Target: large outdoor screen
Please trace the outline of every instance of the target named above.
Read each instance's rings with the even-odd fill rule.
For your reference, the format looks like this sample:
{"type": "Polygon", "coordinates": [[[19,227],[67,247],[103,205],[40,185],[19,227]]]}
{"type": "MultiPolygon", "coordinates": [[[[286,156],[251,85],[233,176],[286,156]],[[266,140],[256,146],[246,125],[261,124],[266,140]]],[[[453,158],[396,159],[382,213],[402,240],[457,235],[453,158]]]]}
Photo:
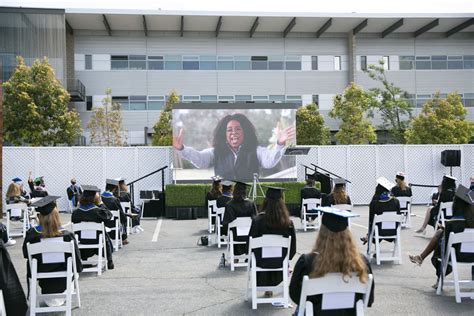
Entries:
{"type": "Polygon", "coordinates": [[[257,175],[261,179],[271,179],[296,178],[295,156],[284,156],[285,149],[296,144],[296,132],[295,121],[296,105],[292,104],[175,104],[173,108],[173,122],[174,174],[175,180],[207,180],[211,177],[217,175],[224,179],[250,181],[257,175]]]}

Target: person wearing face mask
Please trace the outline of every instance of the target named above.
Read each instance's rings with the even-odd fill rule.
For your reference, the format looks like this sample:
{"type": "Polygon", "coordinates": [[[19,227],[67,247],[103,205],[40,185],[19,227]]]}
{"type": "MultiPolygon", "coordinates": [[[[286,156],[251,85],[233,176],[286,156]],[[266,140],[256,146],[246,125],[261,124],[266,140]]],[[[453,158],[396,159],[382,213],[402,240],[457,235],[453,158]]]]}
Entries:
{"type": "Polygon", "coordinates": [[[82,196],[82,189],[81,187],[77,182],[75,178],[74,178],[72,179],[71,180],[71,185],[67,188],[67,192],[68,198],[72,203],[73,207],[77,207],[80,196],[81,194],[82,196]]]}
{"type": "Polygon", "coordinates": [[[173,138],[173,146],[179,156],[191,162],[198,168],[205,168],[214,167],[214,172],[224,178],[230,180],[249,180],[253,179],[253,175],[259,173],[261,167],[267,169],[275,167],[282,157],[284,152],[286,143],[291,139],[295,138],[296,131],[294,126],[287,127],[279,132],[277,140],[277,145],[272,150],[258,145],[257,137],[255,127],[245,115],[240,113],[231,114],[226,116],[219,121],[214,131],[213,147],[199,151],[193,148],[184,145],[184,131],[182,128],[177,136],[173,138]]]}

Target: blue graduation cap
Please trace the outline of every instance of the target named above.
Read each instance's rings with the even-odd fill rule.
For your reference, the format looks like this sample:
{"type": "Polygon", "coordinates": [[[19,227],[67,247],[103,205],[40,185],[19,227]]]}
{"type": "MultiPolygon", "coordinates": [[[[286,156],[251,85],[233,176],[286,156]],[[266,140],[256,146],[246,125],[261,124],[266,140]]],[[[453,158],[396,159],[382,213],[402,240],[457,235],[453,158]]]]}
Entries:
{"type": "Polygon", "coordinates": [[[12,179],[12,182],[18,183],[16,182],[22,182],[22,179],[18,177],[16,177],[12,179]]]}
{"type": "Polygon", "coordinates": [[[348,219],[353,217],[357,217],[361,215],[344,210],[334,208],[330,207],[320,207],[316,210],[323,212],[322,220],[322,224],[326,226],[330,230],[334,232],[340,232],[345,230],[348,226],[348,219]]]}

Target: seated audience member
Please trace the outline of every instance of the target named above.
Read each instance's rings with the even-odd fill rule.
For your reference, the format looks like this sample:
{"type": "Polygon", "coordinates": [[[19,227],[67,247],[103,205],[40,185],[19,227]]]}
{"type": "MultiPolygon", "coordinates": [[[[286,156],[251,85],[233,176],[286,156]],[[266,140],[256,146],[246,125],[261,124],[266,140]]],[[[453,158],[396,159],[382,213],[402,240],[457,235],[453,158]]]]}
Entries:
{"type": "MultiPolygon", "coordinates": [[[[474,228],[474,210],[473,205],[474,193],[466,187],[459,185],[454,197],[452,210],[453,212],[453,216],[445,221],[446,227],[440,227],[430,241],[425,249],[419,255],[409,256],[410,261],[418,265],[422,264],[424,260],[430,253],[434,251],[431,261],[436,270],[436,274],[439,279],[441,272],[441,262],[442,246],[441,239],[444,238],[444,253],[446,253],[448,242],[450,232],[458,233],[464,231],[465,228],[474,228]]],[[[474,254],[471,254],[470,260],[474,261],[474,254]]],[[[433,286],[433,288],[437,288],[437,281],[433,286]]],[[[447,272],[451,273],[451,269],[449,266],[447,272]]]]}
{"type": "MultiPolygon", "coordinates": [[[[222,194],[222,188],[221,183],[222,179],[220,176],[216,175],[211,178],[213,180],[212,184],[211,189],[210,191],[206,193],[206,207],[209,208],[209,201],[217,200],[222,194]]],[[[213,216],[211,219],[211,224],[214,225],[215,223],[215,219],[213,216]]]]}
{"type": "MultiPolygon", "coordinates": [[[[290,219],[288,211],[283,198],[283,188],[273,187],[268,187],[259,215],[253,219],[249,234],[250,237],[255,238],[270,234],[275,235],[280,235],[287,238],[291,235],[291,243],[289,251],[289,261],[293,258],[296,252],[296,237],[294,225],[290,219]]],[[[283,277],[281,271],[268,271],[266,272],[257,272],[257,286],[277,286],[283,281],[283,277]]],[[[262,249],[256,249],[255,252],[256,263],[258,267],[265,268],[281,268],[283,263],[283,259],[286,255],[286,249],[282,254],[282,258],[266,258],[262,257],[262,249]]],[[[274,294],[270,291],[264,293],[268,298],[274,294]]]]}
{"type": "MultiPolygon", "coordinates": [[[[63,229],[60,222],[59,212],[55,201],[61,197],[57,196],[47,196],[31,204],[33,205],[39,213],[38,217],[39,221],[39,225],[31,228],[27,231],[23,246],[23,254],[24,258],[28,259],[28,252],[27,245],[40,242],[50,238],[62,238],[63,241],[68,242],[73,241],[75,246],[75,251],[76,267],[78,272],[82,272],[82,265],[79,251],[75,237],[73,233],[63,229]]],[[[47,279],[39,279],[39,285],[43,294],[57,293],[61,293],[65,291],[67,286],[66,282],[66,278],[51,278],[47,279]]],[[[38,263],[38,272],[45,272],[65,271],[67,267],[66,261],[59,263],[43,263],[43,258],[41,255],[37,257],[38,263]]],[[[50,306],[59,306],[63,304],[66,299],[60,298],[46,300],[46,304],[50,306]]],[[[30,278],[31,274],[29,262],[27,260],[27,277],[30,278]]],[[[35,290],[30,283],[29,290],[35,290]]]]}
{"type": "Polygon", "coordinates": [[[28,183],[30,190],[30,194],[31,198],[33,198],[44,197],[48,195],[48,193],[46,189],[45,190],[44,176],[37,177],[33,180],[32,176],[32,172],[30,170],[29,174],[28,183]]]}
{"type": "MultiPolygon", "coordinates": [[[[72,223],[91,222],[102,223],[106,226],[114,225],[115,223],[112,213],[102,204],[99,193],[100,189],[95,186],[85,185],[83,187],[83,193],[80,199],[78,208],[73,211],[71,218],[72,223]]],[[[108,269],[113,269],[114,267],[112,256],[113,247],[108,233],[106,233],[106,253],[108,269]]],[[[98,253],[96,249],[81,249],[80,251],[82,260],[84,260],[98,253]]],[[[97,239],[93,242],[96,243],[97,239]]]]}
{"type": "MultiPolygon", "coordinates": [[[[300,206],[301,208],[303,203],[303,199],[307,199],[312,198],[320,199],[322,198],[322,194],[321,193],[318,189],[314,187],[316,178],[315,174],[311,175],[307,175],[306,184],[300,191],[300,206]]],[[[307,213],[311,213],[313,211],[311,210],[307,210],[307,213]]],[[[313,219],[318,216],[316,215],[312,215],[313,219]]]]}
{"type": "MultiPolygon", "coordinates": [[[[119,181],[114,179],[106,179],[106,186],[105,191],[101,194],[101,198],[103,203],[108,210],[115,211],[119,211],[119,218],[121,225],[122,242],[124,245],[128,245],[126,230],[125,230],[127,223],[127,216],[121,206],[120,201],[117,197],[114,196],[114,192],[117,192],[118,190],[119,181]]],[[[113,239],[115,239],[115,221],[112,223],[106,224],[106,226],[113,229],[109,232],[109,236],[113,239]]]]}
{"type": "MultiPolygon", "coordinates": [[[[384,177],[377,178],[378,185],[376,186],[375,193],[369,205],[369,212],[368,233],[366,237],[362,237],[361,239],[364,243],[364,244],[368,242],[368,238],[371,232],[375,215],[380,215],[386,212],[396,212],[397,214],[401,214],[400,209],[400,204],[397,199],[390,195],[390,191],[393,186],[393,184],[384,177]]],[[[396,234],[395,230],[385,230],[385,233],[389,235],[394,235],[396,234]]]]}
{"type": "Polygon", "coordinates": [[[456,178],[448,175],[444,175],[441,185],[441,188],[438,200],[436,204],[432,208],[428,208],[422,225],[419,229],[414,232],[419,233],[425,233],[427,225],[435,227],[439,212],[440,204],[444,202],[449,202],[453,201],[454,196],[456,188],[456,178]]]}
{"type": "Polygon", "coordinates": [[[342,204],[347,204],[352,205],[351,200],[349,196],[347,195],[346,190],[346,181],[343,179],[338,178],[334,179],[334,186],[333,191],[329,194],[325,200],[324,206],[328,206],[342,204]]]}
{"type": "Polygon", "coordinates": [[[410,197],[412,196],[412,192],[410,187],[406,184],[405,179],[405,173],[401,172],[398,172],[395,178],[396,184],[391,190],[392,195],[396,197],[410,197]]]}
{"type": "Polygon", "coordinates": [[[29,193],[25,190],[22,179],[18,177],[16,177],[12,179],[12,182],[18,184],[20,186],[21,196],[25,198],[26,199],[30,199],[30,197],[29,193]]]}
{"type": "Polygon", "coordinates": [[[71,184],[67,189],[67,194],[68,198],[71,202],[73,207],[77,207],[80,196],[81,194],[82,196],[82,189],[81,187],[77,182],[75,178],[71,179],[71,184]]]}
{"type": "Polygon", "coordinates": [[[22,194],[22,190],[21,185],[17,182],[14,181],[8,186],[6,196],[6,204],[23,203],[30,204],[30,199],[26,196],[22,194]]]}
{"type": "MultiPolygon", "coordinates": [[[[118,190],[114,192],[114,195],[118,198],[120,202],[129,202],[131,207],[131,211],[133,215],[134,214],[131,218],[132,218],[132,226],[136,234],[145,230],[140,226],[140,224],[141,210],[133,204],[130,193],[128,191],[128,187],[125,181],[125,179],[120,179],[119,182],[118,190]]],[[[122,211],[127,212],[127,209],[122,211]]]]}
{"type": "MultiPolygon", "coordinates": [[[[236,180],[233,192],[233,196],[231,200],[226,204],[223,222],[223,229],[225,232],[228,228],[228,224],[235,220],[236,218],[241,217],[250,217],[253,219],[257,214],[257,209],[255,203],[251,200],[247,198],[247,184],[236,180]]],[[[234,246],[234,254],[241,255],[248,252],[248,246],[245,244],[239,244],[234,246]]],[[[237,237],[236,233],[234,230],[233,233],[236,241],[243,241],[248,242],[248,236],[243,236],[237,237]]]]}
{"type": "MultiPolygon", "coordinates": [[[[225,208],[227,203],[232,199],[233,186],[233,182],[229,181],[222,181],[221,186],[222,184],[222,195],[221,195],[217,198],[216,203],[217,208],[221,208],[223,207],[225,208]]],[[[223,227],[221,230],[221,235],[227,235],[227,225],[223,225],[223,227]]]]}
{"type": "MultiPolygon", "coordinates": [[[[355,273],[361,282],[366,283],[368,280],[368,275],[372,273],[371,267],[369,261],[358,250],[348,226],[348,218],[335,214],[324,212],[322,218],[322,225],[311,253],[303,254],[298,260],[294,268],[289,288],[291,298],[295,303],[299,304],[301,296],[303,278],[306,274],[311,278],[316,278],[323,277],[328,273],[343,273],[342,279],[349,278],[351,273],[355,273]]],[[[321,312],[322,300],[322,295],[317,295],[308,298],[313,303],[314,315],[356,315],[355,308],[333,311],[327,311],[321,312]]],[[[372,285],[368,306],[370,307],[374,301],[374,293],[375,281],[372,285]]],[[[356,294],[355,301],[362,298],[360,294],[356,294]]]]}

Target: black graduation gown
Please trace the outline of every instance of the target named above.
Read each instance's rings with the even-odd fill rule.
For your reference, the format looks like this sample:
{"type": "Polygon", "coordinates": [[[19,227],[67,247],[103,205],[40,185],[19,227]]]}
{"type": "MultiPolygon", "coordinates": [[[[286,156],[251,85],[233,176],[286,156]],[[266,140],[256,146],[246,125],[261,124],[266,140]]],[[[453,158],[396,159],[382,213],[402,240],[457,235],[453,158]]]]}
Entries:
{"type": "Polygon", "coordinates": [[[78,203],[79,197],[82,193],[82,189],[78,186],[74,185],[72,185],[67,188],[67,193],[69,201],[70,200],[72,200],[74,208],[75,207],[76,207],[78,203]]]}
{"type": "MultiPolygon", "coordinates": [[[[140,209],[136,207],[135,206],[132,202],[130,193],[125,191],[121,191],[120,194],[119,198],[118,196],[120,202],[130,202],[131,210],[132,213],[138,214],[138,216],[133,216],[132,219],[132,226],[134,227],[138,225],[140,225],[140,221],[141,213],[140,209]]],[[[126,212],[126,210],[123,211],[126,212]]]]}
{"type": "MultiPolygon", "coordinates": [[[[370,202],[369,207],[369,223],[368,230],[369,236],[371,231],[373,222],[375,215],[380,215],[386,212],[396,212],[397,214],[401,214],[400,209],[400,204],[398,200],[391,196],[388,200],[384,201],[375,199],[370,202]]],[[[388,236],[396,234],[396,229],[385,229],[381,232],[380,236],[386,235],[388,236]]],[[[393,241],[393,239],[384,239],[388,241],[393,241]]],[[[381,228],[381,224],[379,230],[379,232],[381,228]]]]}
{"type": "MultiPolygon", "coordinates": [[[[119,217],[122,227],[126,227],[127,223],[127,216],[121,206],[120,201],[119,199],[112,195],[108,196],[101,195],[101,197],[102,201],[107,208],[108,210],[119,211],[119,217]]],[[[115,239],[115,221],[113,221],[109,223],[104,224],[108,227],[113,229],[110,233],[109,231],[109,236],[113,239],[115,239]]],[[[126,240],[127,239],[127,235],[125,229],[123,229],[122,234],[122,240],[126,240]]]]}
{"type": "Polygon", "coordinates": [[[0,223],[0,241],[1,239],[4,243],[8,242],[9,238],[6,226],[2,223],[0,223]]]}
{"type": "Polygon", "coordinates": [[[26,298],[18,276],[11,260],[8,252],[2,240],[0,238],[0,289],[2,289],[6,312],[8,316],[22,316],[26,315],[28,307],[26,298]]]}
{"type": "MultiPolygon", "coordinates": [[[[322,196],[321,192],[317,189],[318,188],[305,186],[300,191],[300,209],[301,211],[302,203],[303,199],[314,198],[320,199],[323,197],[322,196]]],[[[314,217],[318,216],[315,213],[314,216],[312,215],[314,217]]]]}
{"type": "MultiPolygon", "coordinates": [[[[257,214],[257,210],[256,206],[252,200],[247,199],[238,201],[233,199],[226,204],[224,216],[223,225],[223,230],[227,232],[228,224],[235,220],[238,217],[250,217],[253,219],[257,214]]],[[[248,236],[237,236],[235,230],[232,231],[235,241],[245,241],[247,244],[243,244],[235,245],[234,250],[234,254],[239,255],[249,252],[248,251],[248,236]]]]}
{"type": "MultiPolygon", "coordinates": [[[[280,235],[287,238],[291,235],[291,241],[289,257],[290,261],[293,258],[296,252],[296,236],[293,222],[291,222],[289,227],[276,229],[268,227],[265,221],[265,213],[261,213],[257,217],[253,219],[249,234],[250,237],[255,238],[260,237],[267,234],[280,235]]],[[[283,277],[281,271],[257,272],[257,286],[276,286],[283,281],[283,277]]],[[[257,249],[254,251],[256,260],[257,266],[263,268],[278,268],[282,267],[283,259],[286,255],[287,251],[285,249],[282,253],[282,258],[262,258],[262,249],[257,249]]]]}
{"type": "MultiPolygon", "coordinates": [[[[308,254],[303,254],[296,263],[293,271],[289,289],[291,299],[298,305],[300,301],[303,278],[305,275],[309,275],[312,270],[314,260],[317,260],[317,255],[313,252],[308,254]]],[[[322,295],[317,295],[309,298],[309,299],[313,304],[314,315],[335,315],[339,316],[352,315],[356,315],[356,308],[340,310],[329,310],[321,311],[322,295]]],[[[374,299],[374,295],[375,281],[373,282],[369,298],[368,307],[372,306],[374,299]]],[[[368,273],[372,275],[372,272],[370,264],[362,253],[361,255],[366,265],[368,273]]],[[[356,294],[355,301],[362,299],[362,295],[356,294]]]]}
{"type": "MultiPolygon", "coordinates": [[[[40,279],[39,282],[43,294],[54,293],[60,293],[66,291],[66,278],[53,278],[49,279],[40,279]]],[[[27,245],[28,243],[33,244],[41,241],[41,229],[40,225],[29,229],[26,234],[22,249],[24,258],[28,259],[27,245]]],[[[39,272],[45,272],[64,271],[68,268],[66,262],[60,263],[43,264],[41,255],[32,257],[37,259],[39,272]]],[[[62,230],[60,237],[66,242],[74,241],[77,272],[81,272],[83,268],[79,250],[76,240],[73,233],[65,230],[62,230]]],[[[27,259],[27,277],[31,277],[30,265],[27,259]]],[[[66,256],[70,258],[70,255],[66,256]]]]}
{"type": "MultiPolygon", "coordinates": [[[[91,222],[99,223],[103,222],[105,226],[110,225],[115,225],[112,214],[106,207],[102,205],[98,207],[94,205],[89,208],[81,204],[77,209],[73,211],[71,218],[72,223],[91,222]]],[[[111,240],[107,232],[105,232],[106,236],[107,260],[112,262],[112,253],[113,249],[111,240]]],[[[97,254],[99,252],[95,249],[81,249],[80,251],[82,259],[85,260],[90,257],[97,254]]],[[[88,243],[94,244],[98,243],[99,234],[98,233],[95,240],[81,240],[81,243],[87,244],[88,243]]],[[[79,236],[80,239],[80,233],[79,236]]]]}
{"type": "MultiPolygon", "coordinates": [[[[327,196],[323,202],[323,206],[329,206],[333,205],[338,204],[338,203],[335,203],[334,198],[332,193],[328,195],[327,196]]],[[[351,200],[349,196],[347,196],[345,203],[339,203],[340,204],[347,204],[352,205],[351,200]]]]}
{"type": "Polygon", "coordinates": [[[454,198],[455,193],[454,190],[450,189],[449,190],[441,192],[439,195],[438,201],[435,206],[431,209],[430,214],[430,219],[428,223],[431,226],[435,227],[439,212],[440,204],[444,202],[452,202],[454,198]]]}
{"type": "Polygon", "coordinates": [[[410,187],[406,187],[405,190],[403,190],[397,185],[398,186],[394,186],[391,191],[391,194],[396,197],[411,197],[412,195],[412,191],[410,187]]]}
{"type": "Polygon", "coordinates": [[[31,192],[30,197],[33,198],[39,198],[44,197],[48,195],[48,193],[47,191],[43,189],[44,190],[36,190],[33,182],[32,181],[28,181],[28,184],[31,192]]]}

